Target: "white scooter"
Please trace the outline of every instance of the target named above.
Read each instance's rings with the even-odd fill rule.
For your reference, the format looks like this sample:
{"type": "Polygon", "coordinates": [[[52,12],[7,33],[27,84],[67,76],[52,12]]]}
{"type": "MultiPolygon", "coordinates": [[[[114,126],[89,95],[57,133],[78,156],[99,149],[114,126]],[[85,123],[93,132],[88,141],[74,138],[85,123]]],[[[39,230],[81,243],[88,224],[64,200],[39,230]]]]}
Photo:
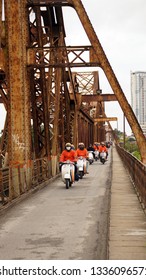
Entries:
{"type": "Polygon", "coordinates": [[[80,179],[82,179],[84,175],[85,173],[86,175],[87,170],[87,166],[86,159],[82,157],[79,157],[77,161],[77,168],[80,179]]]}
{"type": "Polygon", "coordinates": [[[94,161],[93,153],[95,153],[93,151],[89,151],[88,154],[88,158],[89,164],[92,164],[94,161]]]}
{"type": "Polygon", "coordinates": [[[74,163],[70,161],[65,161],[67,162],[63,162],[61,169],[61,171],[62,179],[66,186],[66,190],[67,189],[72,185],[75,180],[75,167],[74,163]]]}
{"type": "Polygon", "coordinates": [[[106,159],[106,153],[105,152],[101,152],[100,155],[100,161],[103,165],[105,163],[106,159]]]}
{"type": "Polygon", "coordinates": [[[99,158],[99,151],[97,150],[96,149],[94,153],[95,157],[95,160],[96,162],[99,158]]]}

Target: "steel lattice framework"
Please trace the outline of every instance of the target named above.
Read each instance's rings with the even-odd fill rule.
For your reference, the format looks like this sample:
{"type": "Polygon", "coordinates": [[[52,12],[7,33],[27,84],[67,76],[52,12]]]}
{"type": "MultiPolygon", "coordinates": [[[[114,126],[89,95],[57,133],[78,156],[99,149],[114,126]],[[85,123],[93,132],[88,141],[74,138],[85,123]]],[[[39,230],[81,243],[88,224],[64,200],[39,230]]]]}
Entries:
{"type": "MultiPolygon", "coordinates": [[[[30,162],[34,159],[47,158],[49,165],[49,176],[54,176],[58,169],[58,157],[64,146],[65,142],[69,141],[76,145],[79,141],[83,141],[87,146],[95,140],[104,138],[105,134],[102,125],[95,121],[102,114],[105,118],[104,105],[104,101],[118,101],[127,119],[136,138],[141,154],[143,163],[146,163],[146,140],[131,108],[127,101],[91,24],[87,14],[82,4],[81,0],[47,0],[43,1],[39,0],[5,0],[5,23],[0,19],[0,29],[1,33],[0,42],[0,56],[1,60],[0,69],[0,94],[1,100],[4,104],[7,111],[6,121],[1,146],[4,152],[8,151],[9,157],[9,164],[11,167],[10,196],[14,197],[18,196],[26,184],[29,190],[32,180],[32,170],[30,162]],[[62,10],[64,6],[69,6],[75,9],[88,37],[90,44],[89,46],[66,46],[65,41],[65,29],[62,10]],[[102,68],[113,90],[113,94],[102,94],[99,83],[98,71],[90,72],[72,72],[72,67],[92,67],[102,68]],[[15,175],[17,172],[15,166],[22,163],[26,170],[21,189],[15,175]],[[5,36],[3,31],[5,28],[5,36]]],[[[0,2],[0,11],[2,6],[0,2]]],[[[46,159],[43,164],[46,165],[46,159]]]]}

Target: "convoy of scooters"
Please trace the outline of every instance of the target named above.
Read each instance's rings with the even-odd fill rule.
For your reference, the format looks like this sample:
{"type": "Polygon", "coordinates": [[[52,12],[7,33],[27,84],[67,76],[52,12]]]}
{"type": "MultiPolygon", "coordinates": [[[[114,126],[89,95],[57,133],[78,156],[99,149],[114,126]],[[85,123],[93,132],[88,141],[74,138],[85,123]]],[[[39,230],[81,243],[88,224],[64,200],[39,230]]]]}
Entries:
{"type": "Polygon", "coordinates": [[[78,168],[77,169],[77,174],[76,174],[81,180],[85,174],[86,174],[88,169],[88,165],[93,163],[95,161],[100,160],[100,161],[103,165],[106,161],[106,154],[105,152],[101,152],[99,156],[99,151],[96,150],[95,152],[89,151],[88,156],[88,160],[85,159],[87,158],[79,157],[78,159],[75,167],[75,163],[70,161],[63,162],[62,166],[61,167],[61,172],[62,180],[64,183],[67,190],[70,186],[71,187],[75,180],[75,168],[78,168]]]}

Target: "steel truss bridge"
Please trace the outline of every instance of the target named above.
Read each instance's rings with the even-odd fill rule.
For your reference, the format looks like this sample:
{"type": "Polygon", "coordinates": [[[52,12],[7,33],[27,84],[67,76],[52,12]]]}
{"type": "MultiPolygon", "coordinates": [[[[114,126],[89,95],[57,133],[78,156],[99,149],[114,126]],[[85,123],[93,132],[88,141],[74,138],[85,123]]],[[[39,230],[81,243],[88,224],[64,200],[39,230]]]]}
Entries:
{"type": "MultiPolygon", "coordinates": [[[[13,199],[28,190],[34,185],[48,178],[55,176],[58,172],[58,158],[66,142],[71,142],[76,146],[78,142],[83,141],[86,146],[95,141],[100,141],[105,139],[105,121],[107,121],[109,129],[112,134],[112,128],[110,124],[110,120],[106,115],[104,106],[105,102],[118,102],[135,136],[140,151],[143,164],[146,164],[146,140],[139,124],[122,90],[90,21],[81,0],[48,0],[44,1],[38,0],[4,0],[4,7],[5,17],[3,21],[2,16],[2,0],[0,4],[0,95],[0,100],[4,105],[7,112],[6,119],[1,142],[1,155],[7,156],[9,173],[9,199],[13,199]],[[91,44],[87,46],[67,46],[65,42],[66,37],[63,10],[65,6],[74,8],[91,44]],[[113,92],[103,94],[100,87],[99,78],[97,67],[102,69],[111,87],[113,92]],[[72,70],[79,67],[96,67],[95,72],[85,71],[76,72],[72,70]]],[[[2,181],[4,174],[1,168],[0,175],[0,183],[2,181]]]]}

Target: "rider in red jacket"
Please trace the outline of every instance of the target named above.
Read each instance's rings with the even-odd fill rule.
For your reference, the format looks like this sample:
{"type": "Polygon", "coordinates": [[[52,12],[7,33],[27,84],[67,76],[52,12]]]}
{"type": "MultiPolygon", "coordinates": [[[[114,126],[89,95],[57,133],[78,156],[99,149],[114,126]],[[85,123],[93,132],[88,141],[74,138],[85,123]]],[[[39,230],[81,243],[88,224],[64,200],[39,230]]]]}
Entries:
{"type": "Polygon", "coordinates": [[[70,143],[66,143],[65,148],[65,149],[62,153],[60,157],[60,162],[64,162],[68,160],[74,162],[78,161],[77,160],[76,158],[76,154],[75,150],[73,150],[71,145],[70,143]]]}
{"type": "Polygon", "coordinates": [[[94,142],[93,149],[94,147],[95,151],[97,150],[98,152],[99,148],[99,143],[98,142],[94,142]]]}
{"type": "Polygon", "coordinates": [[[61,167],[63,163],[64,162],[68,160],[75,163],[75,180],[78,181],[79,179],[77,172],[77,167],[76,165],[77,161],[76,154],[75,150],[72,149],[72,145],[70,143],[66,143],[65,148],[65,149],[62,153],[60,157],[59,166],[60,164],[60,170],[61,172],[61,167]]]}
{"type": "MultiPolygon", "coordinates": [[[[80,158],[81,157],[85,159],[88,159],[88,152],[86,148],[85,147],[84,143],[82,142],[78,144],[78,149],[76,150],[76,154],[77,158],[80,158]]],[[[88,161],[85,161],[84,164],[84,173],[88,174],[88,161]]]]}
{"type": "Polygon", "coordinates": [[[108,149],[106,147],[104,142],[101,142],[101,145],[99,147],[99,153],[105,152],[106,154],[106,159],[108,155],[108,149]]]}
{"type": "Polygon", "coordinates": [[[85,147],[84,142],[83,144],[82,142],[78,144],[78,149],[76,151],[76,156],[78,157],[82,157],[87,159],[88,157],[88,152],[86,148],[85,147]]]}

